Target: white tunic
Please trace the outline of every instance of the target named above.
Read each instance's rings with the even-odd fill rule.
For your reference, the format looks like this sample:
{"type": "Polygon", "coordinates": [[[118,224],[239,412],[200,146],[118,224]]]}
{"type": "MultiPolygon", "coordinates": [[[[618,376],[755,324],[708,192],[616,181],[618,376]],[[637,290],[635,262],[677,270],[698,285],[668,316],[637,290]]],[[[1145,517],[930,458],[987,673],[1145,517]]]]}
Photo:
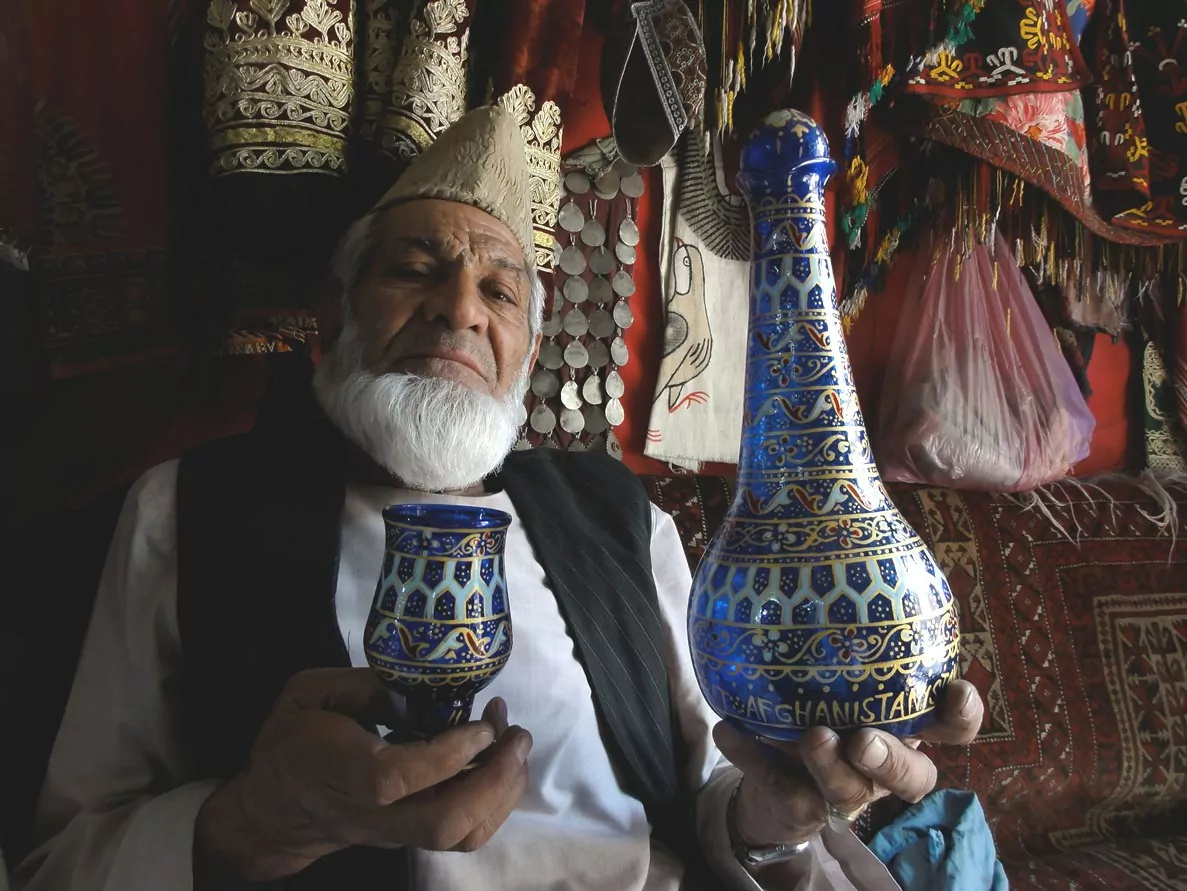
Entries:
{"type": "MultiPolygon", "coordinates": [[[[129,493],[107,561],[73,687],[42,790],[35,831],[41,845],[16,872],[15,891],[187,891],[192,888],[192,835],[197,811],[218,782],[194,774],[177,686],[182,666],[176,612],[176,460],[150,470],[129,493]]],[[[517,519],[508,534],[506,561],[515,643],[508,665],[475,703],[475,717],[493,695],[506,699],[509,719],[533,733],[529,786],[516,809],[489,842],[476,853],[412,852],[417,891],[482,888],[486,891],[677,891],[684,866],[652,838],[642,803],[621,791],[599,732],[590,687],[542,569],[517,519]]],[[[673,520],[653,505],[652,559],[667,650],[672,702],[690,755],[682,777],[698,794],[698,823],[703,849],[726,888],[761,888],[731,856],[723,807],[739,775],[717,752],[710,733],[716,718],[700,694],[688,654],[684,617],[691,579],[673,520]]],[[[367,666],[361,641],[385,547],[381,508],[396,502],[430,501],[485,505],[515,514],[506,494],[446,498],[389,487],[348,487],[342,522],[342,552],[336,599],[337,617],[353,666],[367,666]]],[[[814,869],[795,891],[854,888],[873,891],[898,888],[887,872],[850,834],[830,834],[813,846],[814,869]]]]}

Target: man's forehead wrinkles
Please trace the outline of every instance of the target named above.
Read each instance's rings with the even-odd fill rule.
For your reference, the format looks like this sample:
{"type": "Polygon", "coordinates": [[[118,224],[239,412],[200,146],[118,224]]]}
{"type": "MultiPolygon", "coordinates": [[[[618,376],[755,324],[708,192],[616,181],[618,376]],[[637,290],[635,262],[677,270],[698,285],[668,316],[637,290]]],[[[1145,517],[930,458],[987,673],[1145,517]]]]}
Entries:
{"type": "Polygon", "coordinates": [[[528,276],[524,264],[508,252],[498,238],[479,238],[468,241],[451,235],[443,237],[431,236],[401,235],[390,239],[393,245],[422,249],[451,262],[460,262],[464,265],[470,265],[476,262],[485,262],[495,267],[528,276]]]}

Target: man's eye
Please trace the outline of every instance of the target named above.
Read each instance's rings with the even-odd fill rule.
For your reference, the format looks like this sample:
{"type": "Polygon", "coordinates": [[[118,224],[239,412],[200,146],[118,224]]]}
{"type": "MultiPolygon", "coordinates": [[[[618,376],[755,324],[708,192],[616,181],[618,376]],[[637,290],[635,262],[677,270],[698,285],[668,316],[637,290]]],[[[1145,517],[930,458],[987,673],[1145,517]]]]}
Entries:
{"type": "Polygon", "coordinates": [[[517,301],[515,294],[509,290],[498,287],[494,287],[490,289],[490,293],[493,298],[501,302],[515,304],[517,301]]]}
{"type": "Polygon", "coordinates": [[[406,279],[420,279],[427,278],[431,273],[428,267],[422,264],[396,264],[390,268],[390,274],[395,277],[406,279]]]}

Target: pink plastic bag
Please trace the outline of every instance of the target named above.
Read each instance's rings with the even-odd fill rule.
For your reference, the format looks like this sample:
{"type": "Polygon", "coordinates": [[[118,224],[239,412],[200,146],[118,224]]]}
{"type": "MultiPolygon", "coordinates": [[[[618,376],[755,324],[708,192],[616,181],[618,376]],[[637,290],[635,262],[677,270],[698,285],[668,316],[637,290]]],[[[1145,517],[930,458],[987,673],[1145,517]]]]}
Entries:
{"type": "Polygon", "coordinates": [[[998,234],[994,250],[979,245],[961,265],[952,247],[920,252],[887,368],[875,446],[882,477],[889,480],[993,491],[1027,491],[1064,477],[1073,465],[1087,456],[1095,421],[1007,244],[998,234]]]}

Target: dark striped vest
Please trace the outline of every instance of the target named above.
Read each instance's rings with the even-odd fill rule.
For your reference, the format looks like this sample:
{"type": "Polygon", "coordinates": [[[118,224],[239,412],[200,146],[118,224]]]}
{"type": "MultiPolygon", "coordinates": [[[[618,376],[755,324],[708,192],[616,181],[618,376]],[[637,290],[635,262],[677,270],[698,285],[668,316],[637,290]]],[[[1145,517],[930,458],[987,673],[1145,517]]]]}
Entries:
{"type": "MultiPolygon", "coordinates": [[[[341,515],[352,446],[329,424],[308,410],[263,417],[252,433],[208,444],[182,458],[178,482],[178,610],[189,721],[200,775],[228,779],[244,768],[259,728],[288,677],[306,668],[350,665],[334,611],[341,515]]],[[[604,740],[623,789],[643,802],[656,835],[687,860],[693,853],[693,804],[678,782],[679,740],[671,710],[650,553],[651,521],[647,491],[628,469],[605,455],[538,450],[512,453],[495,482],[507,490],[554,593],[591,686],[604,740]]],[[[286,890],[407,887],[408,863],[404,853],[356,847],[323,859],[299,875],[272,886],[286,890]]]]}

